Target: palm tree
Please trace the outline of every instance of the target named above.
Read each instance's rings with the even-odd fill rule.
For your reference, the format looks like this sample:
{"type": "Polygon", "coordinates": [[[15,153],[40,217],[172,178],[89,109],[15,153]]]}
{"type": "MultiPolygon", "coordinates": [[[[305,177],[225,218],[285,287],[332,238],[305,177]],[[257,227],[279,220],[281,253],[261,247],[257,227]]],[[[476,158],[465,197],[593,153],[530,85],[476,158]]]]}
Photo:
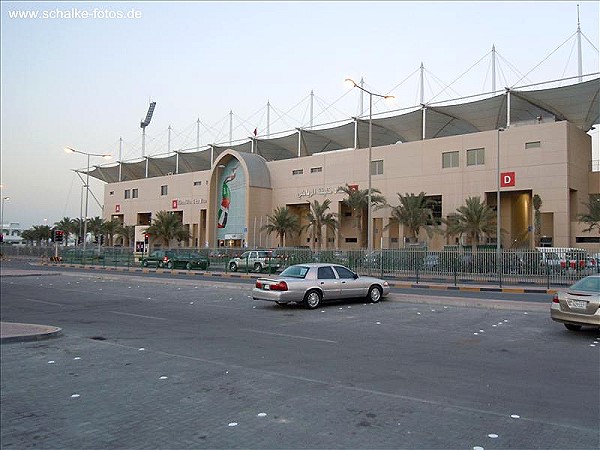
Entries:
{"type": "Polygon", "coordinates": [[[284,239],[286,235],[292,232],[297,232],[301,229],[298,216],[294,215],[287,207],[279,207],[274,210],[273,215],[267,215],[268,223],[261,228],[262,230],[266,230],[267,234],[275,233],[279,237],[280,247],[284,247],[284,239]]]}
{"type": "Polygon", "coordinates": [[[99,240],[101,235],[103,234],[104,222],[102,218],[98,216],[90,219],[88,221],[87,231],[91,233],[94,237],[94,241],[99,240]]]}
{"type": "MultiPolygon", "coordinates": [[[[362,248],[366,247],[365,238],[363,235],[363,224],[365,215],[364,213],[368,206],[368,189],[360,190],[347,184],[343,187],[339,187],[338,191],[344,192],[348,197],[341,201],[352,210],[354,218],[354,227],[358,229],[361,245],[362,248]]],[[[377,209],[385,206],[386,202],[385,198],[378,189],[372,188],[371,191],[371,205],[377,209]]]]}
{"type": "Polygon", "coordinates": [[[156,217],[152,220],[152,224],[147,228],[146,232],[154,239],[162,239],[165,247],[170,248],[170,242],[173,238],[179,241],[188,240],[190,236],[189,230],[184,226],[179,217],[179,216],[171,212],[162,210],[157,212],[156,217]]]}
{"type": "Polygon", "coordinates": [[[457,235],[465,234],[470,238],[473,252],[474,252],[483,235],[494,234],[496,225],[496,214],[491,208],[481,201],[480,197],[470,197],[466,199],[466,204],[458,208],[452,220],[443,220],[447,227],[446,233],[450,235],[457,235]]]}
{"type": "Polygon", "coordinates": [[[64,218],[55,223],[55,227],[60,230],[64,232],[63,246],[67,246],[69,236],[73,233],[73,228],[74,224],[72,219],[68,217],[62,217],[64,218]]]}
{"type": "Polygon", "coordinates": [[[79,244],[82,239],[81,240],[83,234],[84,222],[81,218],[74,218],[73,220],[72,218],[72,223],[71,232],[76,236],[77,240],[77,244],[79,244]]]}
{"type": "Polygon", "coordinates": [[[28,244],[33,244],[33,242],[37,240],[34,232],[33,229],[26,229],[28,230],[24,230],[21,234],[21,236],[28,244]]]}
{"type": "Polygon", "coordinates": [[[600,194],[591,194],[589,197],[589,202],[583,204],[588,208],[588,212],[577,216],[579,222],[587,224],[589,226],[582,231],[587,232],[592,232],[596,227],[600,235],[600,194]]]}
{"type": "Polygon", "coordinates": [[[38,242],[39,246],[43,241],[46,245],[52,234],[49,225],[37,225],[33,226],[31,230],[33,239],[38,242]]]}
{"type": "Polygon", "coordinates": [[[410,241],[415,243],[418,242],[418,238],[421,228],[425,229],[430,238],[433,232],[433,212],[431,206],[431,199],[428,199],[425,192],[421,192],[417,195],[412,193],[404,195],[397,193],[400,203],[398,206],[392,207],[391,212],[392,217],[396,219],[398,223],[407,227],[410,235],[410,241]]]}
{"type": "Polygon", "coordinates": [[[122,225],[120,230],[118,234],[123,238],[123,246],[125,247],[131,247],[135,237],[135,225],[122,225]]]}
{"type": "Polygon", "coordinates": [[[329,230],[333,232],[338,228],[338,224],[335,213],[326,212],[330,206],[331,202],[329,199],[325,199],[321,205],[317,199],[309,203],[309,211],[306,217],[309,223],[304,228],[310,231],[311,238],[315,238],[318,246],[317,250],[321,250],[322,240],[322,230],[324,225],[329,230]]]}
{"type": "Polygon", "coordinates": [[[114,246],[114,236],[117,234],[121,234],[122,230],[122,222],[117,219],[113,218],[109,221],[105,221],[102,228],[104,233],[106,233],[108,237],[108,246],[114,246]]]}

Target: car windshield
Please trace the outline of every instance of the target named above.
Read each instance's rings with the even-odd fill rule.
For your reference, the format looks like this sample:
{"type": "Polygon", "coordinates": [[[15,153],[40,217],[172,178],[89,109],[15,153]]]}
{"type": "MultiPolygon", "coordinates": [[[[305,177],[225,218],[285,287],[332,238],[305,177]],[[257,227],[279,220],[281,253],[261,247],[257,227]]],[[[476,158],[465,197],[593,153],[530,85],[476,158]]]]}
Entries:
{"type": "Polygon", "coordinates": [[[309,267],[295,265],[297,266],[291,266],[282,271],[280,275],[281,277],[300,278],[304,279],[309,270],[309,267]]]}
{"type": "Polygon", "coordinates": [[[576,283],[571,286],[571,290],[585,291],[587,292],[600,293],[600,277],[587,277],[580,280],[576,283]]]}

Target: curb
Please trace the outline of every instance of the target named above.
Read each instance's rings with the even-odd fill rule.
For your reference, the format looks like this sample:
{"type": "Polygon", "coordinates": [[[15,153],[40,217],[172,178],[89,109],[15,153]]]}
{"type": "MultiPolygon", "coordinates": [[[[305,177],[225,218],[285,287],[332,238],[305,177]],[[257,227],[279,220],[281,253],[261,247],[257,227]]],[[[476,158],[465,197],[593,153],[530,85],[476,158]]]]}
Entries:
{"type": "Polygon", "coordinates": [[[0,344],[4,344],[20,342],[27,342],[44,340],[62,336],[62,329],[58,327],[39,325],[32,324],[12,323],[2,322],[1,329],[0,344]]]}
{"type": "MultiPolygon", "coordinates": [[[[116,272],[148,273],[185,275],[193,277],[212,277],[246,279],[250,280],[260,277],[269,276],[266,274],[251,274],[226,272],[190,271],[178,269],[150,268],[134,267],[115,267],[99,266],[76,264],[60,264],[61,267],[70,268],[102,270],[116,272]]],[[[552,295],[556,293],[557,289],[534,288],[518,287],[503,287],[460,286],[439,284],[418,284],[407,282],[396,282],[388,280],[390,287],[398,288],[413,289],[448,290],[454,291],[473,292],[487,292],[521,294],[545,294],[552,295]]],[[[42,265],[46,265],[57,266],[52,264],[42,263],[42,265]]]]}

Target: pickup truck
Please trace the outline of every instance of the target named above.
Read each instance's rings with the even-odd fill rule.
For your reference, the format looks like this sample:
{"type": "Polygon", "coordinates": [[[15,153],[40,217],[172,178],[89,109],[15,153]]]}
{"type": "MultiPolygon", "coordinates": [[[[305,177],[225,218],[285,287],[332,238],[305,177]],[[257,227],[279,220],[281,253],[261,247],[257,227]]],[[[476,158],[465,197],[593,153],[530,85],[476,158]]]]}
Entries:
{"type": "Polygon", "coordinates": [[[235,272],[239,270],[252,270],[258,273],[264,270],[274,271],[279,269],[281,267],[281,263],[280,259],[274,256],[272,251],[266,250],[254,250],[250,251],[247,251],[238,257],[230,259],[228,263],[228,267],[230,271],[235,272]]]}
{"type": "Polygon", "coordinates": [[[169,269],[180,268],[184,268],[188,270],[195,268],[199,268],[205,270],[211,265],[208,258],[198,253],[188,252],[190,253],[180,253],[172,251],[168,251],[156,250],[141,259],[141,263],[142,267],[154,266],[158,268],[161,268],[165,267],[169,269]]]}

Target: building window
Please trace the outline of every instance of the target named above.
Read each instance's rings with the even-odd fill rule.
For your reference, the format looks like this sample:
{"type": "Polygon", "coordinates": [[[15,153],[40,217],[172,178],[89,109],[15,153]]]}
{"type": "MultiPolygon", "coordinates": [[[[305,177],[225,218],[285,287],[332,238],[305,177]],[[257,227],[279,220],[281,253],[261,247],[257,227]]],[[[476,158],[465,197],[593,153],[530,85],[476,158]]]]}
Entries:
{"type": "Polygon", "coordinates": [[[131,191],[128,189],[124,191],[124,198],[127,199],[131,198],[131,191]]]}
{"type": "Polygon", "coordinates": [[[303,174],[303,169],[297,169],[292,171],[292,175],[299,175],[303,174]]]}
{"type": "Polygon", "coordinates": [[[169,195],[168,194],[168,186],[166,185],[162,185],[161,188],[161,196],[169,195]]]}
{"type": "Polygon", "coordinates": [[[383,160],[378,160],[374,161],[371,161],[371,175],[382,175],[383,173],[383,160]]]}
{"type": "Polygon", "coordinates": [[[576,239],[576,243],[586,243],[590,244],[595,243],[600,243],[600,237],[590,236],[577,236],[576,239]]]}
{"type": "Polygon", "coordinates": [[[426,196],[425,198],[428,203],[432,213],[433,222],[428,223],[428,225],[441,225],[442,221],[442,195],[436,195],[434,196],[426,196]]]}
{"type": "Polygon", "coordinates": [[[132,189],[132,198],[138,198],[138,189],[136,188],[134,189],[132,189]]]}
{"type": "Polygon", "coordinates": [[[442,168],[448,168],[459,167],[459,152],[457,151],[453,151],[449,152],[446,152],[442,153],[442,168]]]}
{"type": "Polygon", "coordinates": [[[194,181],[193,184],[195,186],[201,186],[202,184],[202,182],[200,181],[194,181]]]}
{"type": "Polygon", "coordinates": [[[484,165],[485,163],[485,148],[479,148],[477,149],[471,149],[467,150],[467,166],[484,165]]]}
{"type": "Polygon", "coordinates": [[[110,191],[109,194],[111,196],[113,196],[114,195],[114,191],[110,191]]]}
{"type": "Polygon", "coordinates": [[[345,238],[345,242],[348,243],[357,243],[357,238],[345,238]]]}
{"type": "Polygon", "coordinates": [[[315,168],[311,168],[311,173],[315,173],[322,172],[322,167],[313,167],[315,168]]]}
{"type": "Polygon", "coordinates": [[[525,145],[525,149],[536,148],[542,147],[541,146],[541,141],[534,141],[530,142],[526,142],[525,145]]]}

